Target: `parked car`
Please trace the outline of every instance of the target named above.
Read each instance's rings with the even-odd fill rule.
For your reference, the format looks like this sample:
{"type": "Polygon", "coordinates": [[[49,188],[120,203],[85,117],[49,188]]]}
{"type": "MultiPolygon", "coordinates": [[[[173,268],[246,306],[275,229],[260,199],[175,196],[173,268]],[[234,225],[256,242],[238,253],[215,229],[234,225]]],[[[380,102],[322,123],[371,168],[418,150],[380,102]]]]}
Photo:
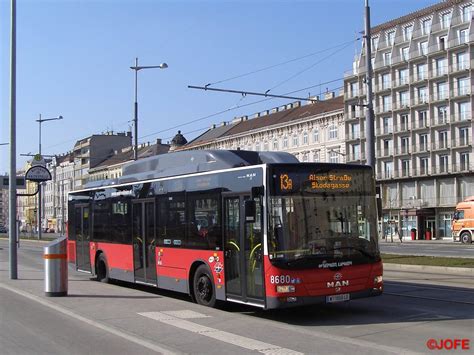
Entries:
{"type": "Polygon", "coordinates": [[[7,233],[8,231],[6,227],[4,226],[0,226],[0,233],[7,233]]]}

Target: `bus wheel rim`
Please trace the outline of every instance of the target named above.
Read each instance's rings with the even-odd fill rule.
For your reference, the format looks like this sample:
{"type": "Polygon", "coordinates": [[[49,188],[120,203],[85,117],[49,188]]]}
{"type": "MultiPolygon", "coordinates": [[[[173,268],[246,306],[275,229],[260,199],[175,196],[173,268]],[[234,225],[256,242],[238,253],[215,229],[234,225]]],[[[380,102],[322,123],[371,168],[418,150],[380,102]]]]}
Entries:
{"type": "Polygon", "coordinates": [[[198,292],[200,299],[207,302],[211,298],[212,294],[212,289],[210,281],[208,277],[204,275],[202,275],[198,280],[197,286],[198,292]]]}

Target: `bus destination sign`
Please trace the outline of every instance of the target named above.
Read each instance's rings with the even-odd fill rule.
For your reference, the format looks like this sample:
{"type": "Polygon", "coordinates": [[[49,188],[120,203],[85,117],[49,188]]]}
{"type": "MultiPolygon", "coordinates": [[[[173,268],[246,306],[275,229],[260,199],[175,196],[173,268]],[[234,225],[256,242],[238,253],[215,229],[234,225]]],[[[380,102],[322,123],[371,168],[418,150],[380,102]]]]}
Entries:
{"type": "Polygon", "coordinates": [[[319,191],[347,191],[353,189],[353,178],[352,174],[345,172],[336,172],[332,172],[316,173],[315,172],[295,173],[281,172],[279,175],[279,187],[281,192],[289,192],[301,190],[316,192],[319,191]]]}

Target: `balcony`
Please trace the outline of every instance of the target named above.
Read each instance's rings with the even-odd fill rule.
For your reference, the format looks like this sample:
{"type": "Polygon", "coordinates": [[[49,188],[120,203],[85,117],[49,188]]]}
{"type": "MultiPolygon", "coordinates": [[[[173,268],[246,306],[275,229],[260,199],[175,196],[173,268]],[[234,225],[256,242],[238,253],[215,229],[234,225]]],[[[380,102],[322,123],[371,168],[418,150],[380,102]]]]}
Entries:
{"type": "Polygon", "coordinates": [[[450,97],[453,98],[459,97],[462,96],[467,96],[471,95],[471,89],[470,85],[468,86],[454,87],[454,89],[450,91],[450,97]]]}
{"type": "Polygon", "coordinates": [[[450,146],[447,139],[445,140],[437,141],[432,143],[432,150],[438,151],[439,150],[445,150],[450,149],[450,146]]]}
{"type": "Polygon", "coordinates": [[[389,104],[381,105],[375,108],[377,109],[375,110],[377,114],[386,113],[393,111],[392,110],[392,105],[391,103],[389,104]]]}
{"type": "Polygon", "coordinates": [[[429,152],[429,147],[430,147],[429,143],[421,143],[417,144],[413,144],[412,147],[412,152],[415,153],[425,153],[429,152]]]}
{"type": "Polygon", "coordinates": [[[448,48],[453,48],[464,45],[468,46],[467,45],[469,42],[468,33],[466,36],[462,37],[457,37],[453,39],[448,41],[448,48]]]}
{"type": "Polygon", "coordinates": [[[430,96],[431,102],[435,102],[439,101],[448,100],[449,95],[449,91],[448,90],[444,90],[442,91],[436,92],[436,93],[430,96]]]}
{"type": "Polygon", "coordinates": [[[434,127],[438,126],[442,126],[446,125],[450,122],[450,118],[447,116],[438,116],[432,120],[432,126],[434,127]]]}
{"type": "Polygon", "coordinates": [[[447,75],[449,70],[449,66],[447,65],[443,65],[445,66],[438,67],[434,69],[430,70],[430,77],[431,79],[441,77],[447,75]]]}
{"type": "Polygon", "coordinates": [[[365,152],[360,152],[362,153],[352,153],[347,156],[347,162],[359,162],[366,159],[365,156],[365,152]]]}
{"type": "Polygon", "coordinates": [[[377,158],[385,158],[392,157],[393,155],[393,148],[389,148],[387,149],[377,150],[377,158]]]}
{"type": "Polygon", "coordinates": [[[401,77],[397,78],[391,82],[394,88],[397,87],[410,84],[409,83],[409,79],[410,80],[409,76],[405,76],[407,77],[401,77]]]}
{"type": "Polygon", "coordinates": [[[467,160],[467,162],[456,164],[452,164],[452,172],[473,172],[474,170],[474,163],[469,163],[467,160]]]}
{"type": "Polygon", "coordinates": [[[394,129],[393,129],[395,133],[405,133],[411,130],[411,129],[408,123],[403,123],[399,125],[394,125],[394,129]]]}
{"type": "Polygon", "coordinates": [[[415,106],[428,104],[429,100],[429,96],[427,95],[423,95],[421,96],[416,96],[412,101],[412,105],[415,106]]]}
{"type": "Polygon", "coordinates": [[[465,60],[458,63],[453,63],[455,64],[450,65],[449,70],[450,68],[449,72],[452,74],[455,73],[469,70],[469,61],[467,60],[465,60]]]}
{"type": "Polygon", "coordinates": [[[396,147],[395,150],[395,155],[406,155],[411,153],[410,148],[409,146],[402,146],[400,147],[396,147]]]}
{"type": "Polygon", "coordinates": [[[453,139],[451,142],[451,147],[454,148],[465,148],[472,147],[472,140],[469,138],[460,138],[458,139],[453,139]]]}
{"type": "Polygon", "coordinates": [[[397,100],[394,105],[394,110],[399,110],[408,109],[410,107],[410,103],[408,99],[404,100],[397,100]]]}
{"type": "Polygon", "coordinates": [[[468,122],[472,120],[472,113],[470,112],[462,112],[460,113],[456,113],[452,115],[451,116],[450,120],[454,123],[463,122],[468,122]]]}
{"type": "Polygon", "coordinates": [[[348,140],[355,140],[364,139],[365,137],[365,136],[364,132],[356,131],[354,132],[349,132],[348,135],[348,140]]]}
{"type": "Polygon", "coordinates": [[[384,135],[391,135],[393,132],[393,126],[391,125],[387,125],[380,128],[377,128],[376,132],[377,136],[384,135]]]}
{"type": "Polygon", "coordinates": [[[418,130],[428,128],[430,127],[430,122],[428,119],[424,118],[425,119],[419,119],[414,122],[413,126],[413,130],[418,130]]]}

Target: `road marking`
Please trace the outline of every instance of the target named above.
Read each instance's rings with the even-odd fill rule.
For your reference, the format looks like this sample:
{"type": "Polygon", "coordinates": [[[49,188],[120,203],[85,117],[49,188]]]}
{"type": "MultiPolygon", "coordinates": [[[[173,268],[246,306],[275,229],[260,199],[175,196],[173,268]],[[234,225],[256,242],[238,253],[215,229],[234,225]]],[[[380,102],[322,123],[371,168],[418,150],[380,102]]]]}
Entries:
{"type": "Polygon", "coordinates": [[[205,318],[209,318],[210,316],[190,310],[181,310],[179,311],[165,311],[161,312],[163,313],[170,316],[182,319],[188,319],[205,318]]]}
{"type": "MultiPolygon", "coordinates": [[[[249,338],[195,323],[186,320],[172,315],[173,313],[179,315],[186,314],[187,311],[177,311],[171,312],[148,312],[138,313],[138,314],[148,318],[153,319],[165,324],[169,325],[188,331],[230,344],[235,345],[250,350],[257,351],[261,353],[269,355],[273,354],[292,355],[297,355],[304,354],[299,352],[249,338]]],[[[200,314],[196,312],[193,318],[200,314]]]]}
{"type": "Polygon", "coordinates": [[[137,344],[154,351],[165,355],[170,354],[177,354],[177,352],[167,348],[163,345],[159,345],[150,342],[142,338],[131,335],[115,328],[84,317],[56,304],[54,304],[42,298],[0,282],[0,287],[9,291],[15,293],[59,312],[70,317],[88,324],[129,341],[137,344]]]}

